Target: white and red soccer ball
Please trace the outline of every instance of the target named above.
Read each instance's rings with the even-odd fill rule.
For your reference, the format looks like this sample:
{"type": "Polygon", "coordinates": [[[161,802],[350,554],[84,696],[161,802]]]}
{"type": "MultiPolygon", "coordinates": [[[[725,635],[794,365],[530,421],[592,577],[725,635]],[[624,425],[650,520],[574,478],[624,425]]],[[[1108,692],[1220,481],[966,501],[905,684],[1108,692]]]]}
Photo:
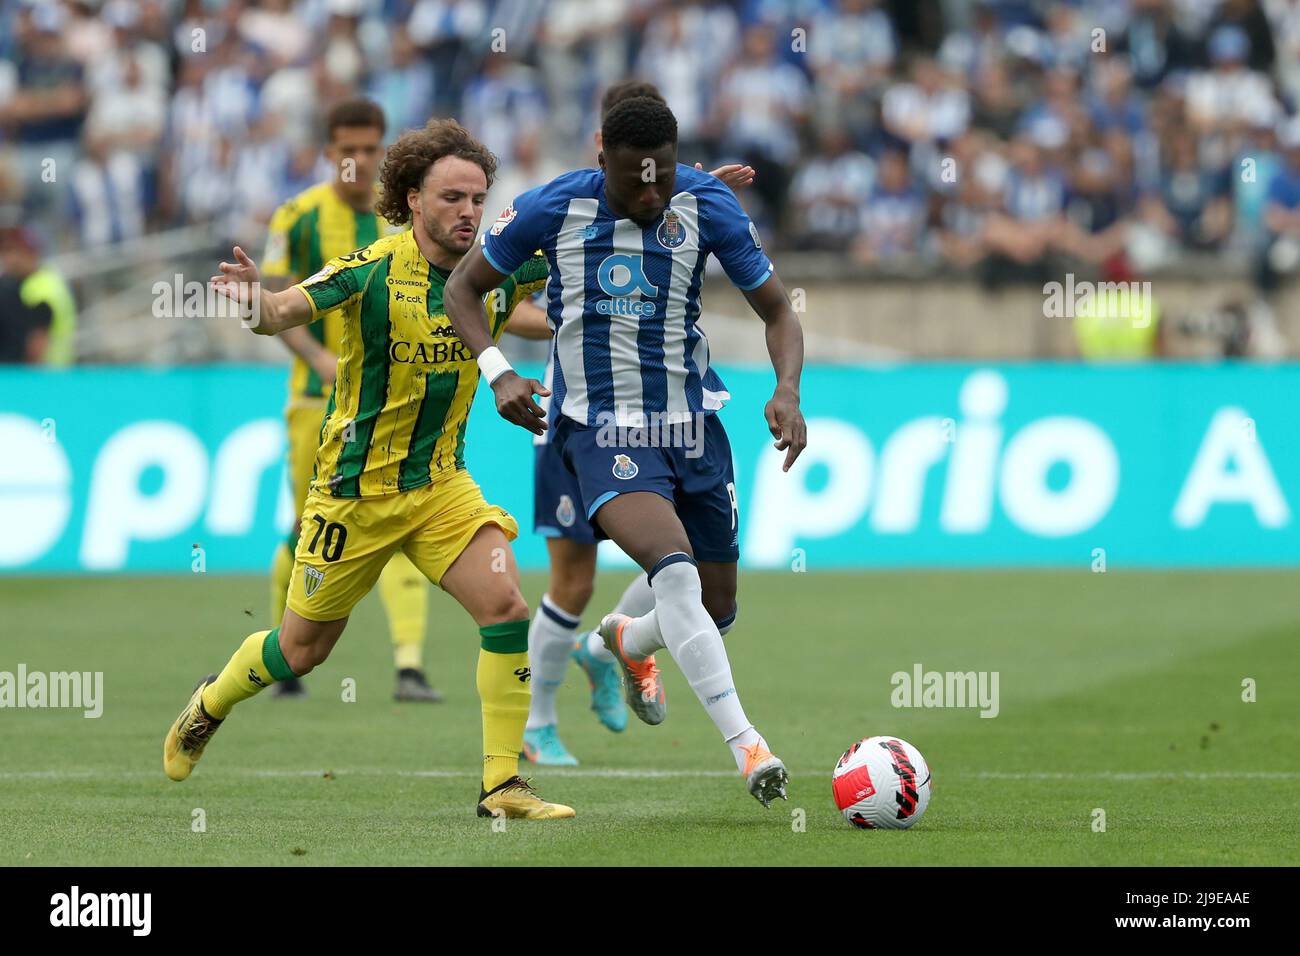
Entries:
{"type": "Polygon", "coordinates": [[[856,827],[864,829],[905,829],[914,825],[926,811],[931,793],[931,774],[925,759],[914,746],[896,737],[877,736],[863,739],[850,747],[839,760],[833,774],[833,794],[837,806],[846,819],[856,827]]]}

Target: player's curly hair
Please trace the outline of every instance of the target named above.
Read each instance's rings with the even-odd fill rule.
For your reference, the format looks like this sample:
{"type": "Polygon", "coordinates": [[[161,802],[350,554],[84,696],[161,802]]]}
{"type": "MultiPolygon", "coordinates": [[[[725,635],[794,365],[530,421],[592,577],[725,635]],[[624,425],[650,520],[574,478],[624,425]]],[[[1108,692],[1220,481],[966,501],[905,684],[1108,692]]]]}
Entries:
{"type": "Polygon", "coordinates": [[[488,188],[492,185],[497,168],[497,158],[454,119],[432,119],[422,128],[407,131],[388,148],[380,173],[381,195],[375,206],[376,211],[392,224],[404,224],[411,218],[406,196],[409,190],[419,188],[429,167],[446,156],[454,156],[476,163],[485,172],[488,188]]]}
{"type": "Polygon", "coordinates": [[[603,120],[601,133],[603,149],[608,150],[621,147],[628,147],[640,149],[654,149],[677,142],[678,132],[675,116],[663,100],[647,96],[638,96],[623,100],[612,107],[603,120]]]}

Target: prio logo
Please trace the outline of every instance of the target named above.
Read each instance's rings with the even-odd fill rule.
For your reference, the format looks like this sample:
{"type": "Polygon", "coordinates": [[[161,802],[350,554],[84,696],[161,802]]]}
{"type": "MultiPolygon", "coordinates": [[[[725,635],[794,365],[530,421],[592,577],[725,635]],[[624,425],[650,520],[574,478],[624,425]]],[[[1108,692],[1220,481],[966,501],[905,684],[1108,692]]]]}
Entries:
{"type": "Polygon", "coordinates": [[[36,421],[19,415],[3,414],[0,418],[0,444],[6,451],[0,459],[0,524],[7,532],[0,537],[0,568],[20,567],[43,556],[63,534],[72,511],[72,469],[65,451],[53,438],[53,434],[36,421]]]}
{"type": "Polygon", "coordinates": [[[625,315],[652,316],[656,314],[656,304],[652,300],[658,296],[658,288],[649,281],[645,274],[641,256],[627,253],[614,253],[604,258],[597,270],[597,279],[600,290],[611,298],[599,300],[595,308],[598,313],[605,315],[625,315]],[[640,298],[629,298],[634,292],[639,294],[640,298]]]}

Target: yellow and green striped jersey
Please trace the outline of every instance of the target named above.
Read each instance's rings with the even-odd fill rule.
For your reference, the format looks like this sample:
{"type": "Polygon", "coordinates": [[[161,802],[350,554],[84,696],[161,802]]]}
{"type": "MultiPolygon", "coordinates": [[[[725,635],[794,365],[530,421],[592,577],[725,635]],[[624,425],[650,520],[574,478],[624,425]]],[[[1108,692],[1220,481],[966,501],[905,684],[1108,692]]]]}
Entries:
{"type": "MultiPolygon", "coordinates": [[[[263,277],[282,277],[296,283],[316,273],[330,260],[366,246],[399,230],[372,210],[358,212],[340,198],[330,182],[324,182],[305,190],[279,207],[271,219],[261,270],[263,277]]],[[[306,361],[294,354],[289,383],[291,399],[297,397],[324,398],[331,389],[306,361]]],[[[312,334],[329,350],[338,355],[342,334],[342,320],[338,314],[330,314],[310,327],[312,334]]]]}
{"type": "MultiPolygon", "coordinates": [[[[466,425],[479,378],[479,367],[452,327],[442,304],[447,271],[429,263],[420,252],[413,233],[407,230],[327,263],[319,272],[297,286],[309,298],[314,318],[336,309],[343,316],[338,374],[322,428],[312,487],[319,492],[350,498],[382,496],[426,485],[463,468],[466,425]]],[[[493,337],[498,340],[515,306],[547,283],[548,263],[539,252],[484,298],[493,337]]]]}

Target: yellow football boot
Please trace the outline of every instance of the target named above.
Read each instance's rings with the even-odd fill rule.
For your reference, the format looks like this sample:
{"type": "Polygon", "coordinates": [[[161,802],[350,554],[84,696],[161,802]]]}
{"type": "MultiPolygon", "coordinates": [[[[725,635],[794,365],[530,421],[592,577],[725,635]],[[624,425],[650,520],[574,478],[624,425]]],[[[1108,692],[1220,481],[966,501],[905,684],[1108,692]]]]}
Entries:
{"type": "Polygon", "coordinates": [[[576,815],[573,808],[543,801],[527,781],[515,775],[488,792],[481,790],[477,811],[479,817],[503,816],[512,819],[540,820],[570,818],[576,815]]]}
{"type": "Polygon", "coordinates": [[[216,680],[216,675],[212,674],[200,681],[186,706],[170,728],[164,740],[164,771],[171,780],[179,782],[187,778],[200,758],[207,743],[223,721],[212,718],[204,710],[201,703],[201,695],[204,687],[216,680]]]}

